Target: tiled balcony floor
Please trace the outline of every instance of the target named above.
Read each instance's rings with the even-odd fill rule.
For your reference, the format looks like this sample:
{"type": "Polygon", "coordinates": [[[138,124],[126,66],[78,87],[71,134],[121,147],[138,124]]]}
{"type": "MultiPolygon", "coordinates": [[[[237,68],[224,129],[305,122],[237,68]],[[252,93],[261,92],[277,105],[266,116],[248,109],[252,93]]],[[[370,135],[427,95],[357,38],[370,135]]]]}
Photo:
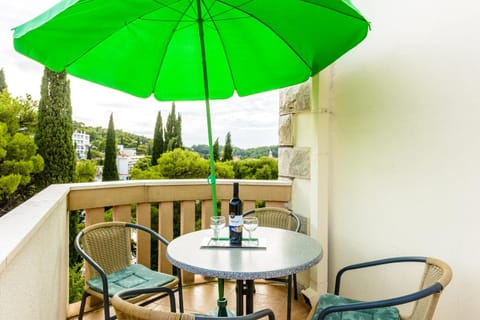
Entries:
{"type": "MultiPolygon", "coordinates": [[[[272,282],[255,281],[255,287],[256,291],[254,299],[254,310],[259,310],[265,308],[271,308],[275,314],[277,320],[282,320],[286,319],[287,298],[287,290],[284,284],[272,282]]],[[[184,286],[184,303],[186,312],[193,311],[205,313],[216,309],[215,297],[217,296],[217,284],[215,280],[201,284],[184,286]]],[[[305,302],[300,293],[298,300],[292,299],[292,320],[301,320],[305,319],[311,309],[305,302]]],[[[235,310],[235,282],[231,281],[225,281],[225,295],[228,301],[228,310],[235,310]]],[[[89,320],[98,320],[103,319],[103,309],[98,309],[85,315],[84,319],[89,320]]],[[[151,305],[154,308],[160,308],[168,311],[168,302],[163,299],[151,305]]]]}

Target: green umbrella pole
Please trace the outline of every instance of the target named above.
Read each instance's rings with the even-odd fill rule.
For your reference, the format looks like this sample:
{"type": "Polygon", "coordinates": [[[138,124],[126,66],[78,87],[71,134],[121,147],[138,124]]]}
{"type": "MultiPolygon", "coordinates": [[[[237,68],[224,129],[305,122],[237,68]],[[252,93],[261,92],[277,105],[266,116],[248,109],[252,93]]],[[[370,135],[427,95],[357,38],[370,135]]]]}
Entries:
{"type": "MultiPolygon", "coordinates": [[[[211,184],[212,204],[214,216],[218,216],[217,207],[216,186],[215,167],[215,163],[213,151],[213,144],[211,124],[210,105],[208,82],[208,77],[206,63],[206,54],[204,36],[203,21],[200,0],[197,0],[198,18],[198,22],[202,61],[202,65],[204,86],[207,123],[210,165],[210,169],[209,184],[211,184]]],[[[218,314],[216,315],[224,317],[227,316],[226,304],[226,300],[224,296],[224,280],[219,278],[218,281],[218,299],[217,303],[219,307],[218,314]]]]}
{"type": "MultiPolygon", "coordinates": [[[[218,216],[217,206],[216,187],[215,164],[213,149],[213,142],[211,124],[210,107],[208,81],[208,77],[206,63],[206,53],[204,40],[204,36],[203,21],[200,0],[197,0],[198,20],[200,44],[201,46],[202,66],[205,98],[206,108],[207,122],[208,136],[209,152],[210,164],[210,175],[208,180],[211,187],[213,212],[214,216],[218,216]]],[[[220,296],[221,299],[224,296],[220,296]]]]}
{"type": "Polygon", "coordinates": [[[213,211],[214,216],[218,215],[217,207],[216,184],[215,167],[215,163],[213,149],[213,144],[211,124],[210,107],[209,100],[207,96],[206,103],[207,124],[208,134],[209,151],[210,175],[208,181],[211,186],[212,201],[213,211]]]}
{"type": "Polygon", "coordinates": [[[224,296],[224,279],[219,278],[218,280],[219,290],[218,288],[219,294],[219,296],[223,298],[224,296]]]}

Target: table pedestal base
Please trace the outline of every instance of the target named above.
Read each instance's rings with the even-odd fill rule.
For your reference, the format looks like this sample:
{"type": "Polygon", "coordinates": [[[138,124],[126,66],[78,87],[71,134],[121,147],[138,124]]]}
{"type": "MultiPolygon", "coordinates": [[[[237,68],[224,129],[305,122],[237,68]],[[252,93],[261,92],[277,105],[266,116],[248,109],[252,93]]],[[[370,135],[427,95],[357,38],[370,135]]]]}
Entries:
{"type": "Polygon", "coordinates": [[[254,284],[254,280],[236,280],[236,311],[238,316],[245,314],[253,313],[253,306],[254,284]],[[246,307],[244,312],[244,295],[245,297],[245,303],[246,307]]]}
{"type": "Polygon", "coordinates": [[[226,305],[227,307],[227,300],[224,298],[217,300],[217,302],[218,310],[209,311],[208,314],[209,315],[217,317],[235,317],[235,312],[231,311],[232,310],[227,310],[226,305]]]}
{"type": "MultiPolygon", "coordinates": [[[[236,280],[236,312],[238,316],[245,314],[253,313],[253,299],[255,289],[254,286],[254,280],[236,280]],[[246,307],[244,313],[244,295],[245,297],[245,301],[246,307]]],[[[292,275],[288,275],[287,282],[288,287],[287,292],[287,320],[291,320],[291,307],[292,285],[292,275]]]]}

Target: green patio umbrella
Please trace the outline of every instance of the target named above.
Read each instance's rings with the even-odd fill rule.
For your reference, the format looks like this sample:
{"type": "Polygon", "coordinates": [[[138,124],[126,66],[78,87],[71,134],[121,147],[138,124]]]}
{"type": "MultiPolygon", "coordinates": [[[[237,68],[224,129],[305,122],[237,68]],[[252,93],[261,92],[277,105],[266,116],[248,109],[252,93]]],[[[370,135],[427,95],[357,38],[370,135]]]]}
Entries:
{"type": "Polygon", "coordinates": [[[210,160],[210,178],[214,215],[217,215],[215,178],[210,117],[210,99],[224,99],[236,94],[243,96],[301,83],[320,71],[362,41],[367,35],[369,24],[349,0],[64,0],[34,19],[14,28],[14,46],[17,51],[41,63],[53,71],[66,71],[71,75],[84,79],[140,97],[148,97],[153,94],[156,99],[163,101],[205,100],[210,160]]]}

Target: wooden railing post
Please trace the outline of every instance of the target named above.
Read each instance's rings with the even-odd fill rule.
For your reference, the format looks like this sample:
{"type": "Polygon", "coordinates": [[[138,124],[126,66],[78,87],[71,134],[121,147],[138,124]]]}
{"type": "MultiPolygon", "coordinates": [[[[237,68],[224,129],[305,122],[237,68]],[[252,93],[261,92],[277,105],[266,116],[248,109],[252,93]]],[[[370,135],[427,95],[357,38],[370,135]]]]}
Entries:
{"type": "MultiPolygon", "coordinates": [[[[145,232],[137,232],[137,263],[139,263],[149,267],[151,266],[151,236],[145,232]]],[[[151,203],[138,203],[136,209],[136,223],[146,227],[151,228],[151,203]]]]}

